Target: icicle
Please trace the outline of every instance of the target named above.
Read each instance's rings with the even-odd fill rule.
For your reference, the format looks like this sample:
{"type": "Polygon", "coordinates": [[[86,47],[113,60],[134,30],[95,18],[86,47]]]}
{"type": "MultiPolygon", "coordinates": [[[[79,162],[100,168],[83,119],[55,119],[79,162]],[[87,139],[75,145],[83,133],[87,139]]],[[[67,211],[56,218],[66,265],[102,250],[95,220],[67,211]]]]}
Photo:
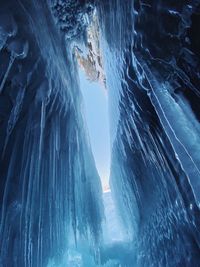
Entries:
{"type": "Polygon", "coordinates": [[[43,134],[45,126],[45,105],[44,101],[42,101],[41,108],[41,112],[40,127],[40,133],[39,148],[39,162],[41,159],[42,154],[42,150],[43,134]]]}
{"type": "Polygon", "coordinates": [[[19,88],[19,92],[16,98],[16,100],[10,114],[7,126],[6,137],[6,138],[2,155],[3,158],[9,139],[9,138],[16,124],[20,114],[22,107],[25,91],[25,87],[24,87],[20,89],[19,88]]]}
{"type": "Polygon", "coordinates": [[[0,95],[2,91],[5,83],[10,71],[13,64],[16,59],[22,59],[26,57],[28,52],[28,42],[22,43],[22,42],[18,40],[14,40],[8,45],[7,49],[10,53],[10,61],[9,61],[7,69],[4,75],[0,85],[0,95]]]}

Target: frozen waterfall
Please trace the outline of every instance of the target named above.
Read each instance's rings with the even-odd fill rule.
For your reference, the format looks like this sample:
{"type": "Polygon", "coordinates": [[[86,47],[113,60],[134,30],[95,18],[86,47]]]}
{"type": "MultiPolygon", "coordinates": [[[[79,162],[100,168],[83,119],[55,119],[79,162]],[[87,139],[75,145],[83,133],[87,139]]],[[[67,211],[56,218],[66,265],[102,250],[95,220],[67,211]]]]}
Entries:
{"type": "Polygon", "coordinates": [[[200,26],[200,0],[187,1],[157,0],[31,0],[1,0],[0,9],[0,267],[183,267],[200,267],[200,26]]]}

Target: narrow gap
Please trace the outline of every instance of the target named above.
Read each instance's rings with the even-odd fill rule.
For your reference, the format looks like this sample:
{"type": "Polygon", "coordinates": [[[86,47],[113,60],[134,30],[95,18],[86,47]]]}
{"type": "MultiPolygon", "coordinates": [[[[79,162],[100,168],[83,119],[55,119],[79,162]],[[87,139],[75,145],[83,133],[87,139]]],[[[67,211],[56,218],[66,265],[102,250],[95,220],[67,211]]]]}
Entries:
{"type": "MultiPolygon", "coordinates": [[[[109,185],[111,157],[111,137],[113,137],[113,123],[110,125],[110,119],[115,120],[116,114],[114,114],[114,119],[110,105],[110,93],[106,83],[106,75],[103,62],[103,56],[101,48],[100,33],[98,19],[95,12],[92,22],[88,27],[87,32],[87,42],[83,45],[78,44],[75,48],[75,53],[79,68],[80,89],[83,97],[83,110],[90,140],[91,147],[97,170],[101,180],[103,191],[103,199],[105,219],[102,226],[103,234],[103,241],[101,253],[106,253],[101,259],[105,258],[103,264],[107,263],[106,254],[110,255],[111,251],[115,251],[118,247],[122,249],[126,244],[128,239],[126,230],[118,213],[115,201],[109,185]]],[[[119,255],[115,255],[113,254],[110,260],[116,261],[119,255]]]]}
{"type": "Polygon", "coordinates": [[[104,192],[109,190],[110,161],[110,144],[109,125],[108,104],[108,100],[107,91],[102,85],[97,82],[93,82],[89,80],[82,69],[79,69],[80,85],[81,90],[84,102],[85,115],[90,139],[91,146],[97,169],[101,180],[102,186],[104,192]]]}
{"type": "Polygon", "coordinates": [[[91,146],[97,169],[101,180],[103,191],[103,199],[105,216],[105,220],[103,226],[104,246],[107,247],[118,246],[122,243],[127,239],[127,234],[123,226],[120,218],[117,211],[116,206],[109,184],[110,167],[111,151],[110,138],[109,115],[109,108],[108,93],[107,89],[98,82],[91,81],[83,69],[79,68],[80,87],[83,98],[84,109],[85,117],[90,139],[91,146]]]}

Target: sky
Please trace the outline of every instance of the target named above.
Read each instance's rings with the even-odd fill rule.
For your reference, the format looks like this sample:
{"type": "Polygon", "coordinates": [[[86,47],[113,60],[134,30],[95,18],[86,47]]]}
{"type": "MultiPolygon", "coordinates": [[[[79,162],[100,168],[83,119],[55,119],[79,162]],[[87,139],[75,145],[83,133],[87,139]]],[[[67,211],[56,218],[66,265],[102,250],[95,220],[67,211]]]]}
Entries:
{"type": "Polygon", "coordinates": [[[108,106],[108,102],[107,91],[97,82],[92,82],[88,80],[83,71],[79,68],[80,85],[81,91],[83,96],[86,121],[90,138],[90,141],[97,169],[101,179],[102,185],[104,190],[108,188],[109,186],[110,159],[110,142],[109,125],[108,106]]]}

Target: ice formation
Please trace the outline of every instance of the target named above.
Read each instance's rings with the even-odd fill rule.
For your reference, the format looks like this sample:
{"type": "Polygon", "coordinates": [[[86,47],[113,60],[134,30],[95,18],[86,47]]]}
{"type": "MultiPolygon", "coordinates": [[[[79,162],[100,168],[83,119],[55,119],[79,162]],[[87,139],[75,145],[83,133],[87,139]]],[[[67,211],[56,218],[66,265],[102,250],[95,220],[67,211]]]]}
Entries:
{"type": "Polygon", "coordinates": [[[200,126],[199,90],[200,20],[200,1],[142,0],[79,1],[75,0],[17,0],[2,0],[0,6],[0,180],[0,267],[93,267],[97,266],[124,267],[196,267],[200,266],[200,126]],[[112,150],[110,182],[114,203],[109,192],[103,195],[100,180],[92,153],[85,120],[78,74],[78,61],[84,61],[85,67],[94,80],[99,80],[105,86],[109,96],[109,103],[112,150]]]}
{"type": "Polygon", "coordinates": [[[97,260],[101,228],[101,217],[102,209],[100,180],[94,164],[94,160],[90,149],[89,141],[84,132],[84,122],[80,107],[81,99],[75,65],[72,60],[71,47],[64,47],[63,37],[57,29],[48,5],[39,1],[32,1],[31,3],[12,2],[2,5],[0,17],[1,25],[0,31],[2,43],[1,50],[1,91],[0,102],[1,124],[1,140],[0,144],[1,152],[1,177],[0,266],[35,266],[45,267],[52,261],[58,266],[69,245],[75,245],[79,242],[86,242],[97,260]]]}

